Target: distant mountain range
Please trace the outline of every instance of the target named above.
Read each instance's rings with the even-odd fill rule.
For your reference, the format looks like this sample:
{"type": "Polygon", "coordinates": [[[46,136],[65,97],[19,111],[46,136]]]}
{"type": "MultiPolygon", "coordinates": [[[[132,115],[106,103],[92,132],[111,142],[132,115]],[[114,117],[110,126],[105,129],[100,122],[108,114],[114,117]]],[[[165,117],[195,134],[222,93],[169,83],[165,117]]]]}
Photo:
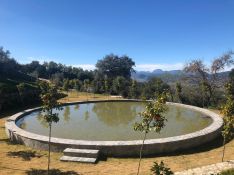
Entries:
{"type": "MultiPolygon", "coordinates": [[[[133,73],[132,74],[132,78],[140,82],[144,82],[149,80],[150,78],[155,77],[161,78],[163,81],[170,84],[170,83],[174,83],[181,80],[190,78],[191,77],[195,75],[187,73],[186,73],[181,70],[174,70],[166,71],[159,69],[155,69],[155,70],[151,72],[149,71],[137,71],[133,73]]],[[[225,81],[228,77],[229,71],[224,72],[218,73],[218,76],[221,81],[225,81]]]]}
{"type": "Polygon", "coordinates": [[[173,74],[171,75],[177,74],[181,74],[182,72],[182,70],[176,70],[164,71],[160,69],[156,69],[151,73],[156,75],[165,74],[173,74]]]}
{"type": "Polygon", "coordinates": [[[162,79],[167,77],[170,78],[168,77],[175,79],[176,77],[184,75],[183,71],[181,70],[174,70],[166,71],[159,69],[155,69],[155,70],[151,72],[149,71],[137,71],[133,73],[132,74],[132,78],[140,82],[144,82],[151,78],[152,77],[158,77],[162,78],[162,79]]]}

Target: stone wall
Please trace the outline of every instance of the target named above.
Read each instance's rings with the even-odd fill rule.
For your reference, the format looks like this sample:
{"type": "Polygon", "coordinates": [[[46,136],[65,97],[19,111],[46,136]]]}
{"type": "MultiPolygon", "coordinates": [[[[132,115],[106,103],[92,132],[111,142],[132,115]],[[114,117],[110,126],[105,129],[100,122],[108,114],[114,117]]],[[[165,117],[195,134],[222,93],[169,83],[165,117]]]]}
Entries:
{"type": "MultiPolygon", "coordinates": [[[[199,131],[184,135],[172,137],[156,139],[149,139],[145,141],[144,151],[144,155],[151,155],[155,154],[168,153],[181,150],[187,149],[198,146],[211,141],[220,135],[223,123],[222,118],[217,114],[206,109],[200,108],[193,106],[167,102],[171,105],[174,105],[198,111],[212,118],[213,122],[207,127],[199,131]]],[[[142,143],[142,140],[124,141],[94,141],[76,140],[57,138],[52,137],[51,140],[52,150],[57,152],[62,151],[66,148],[77,148],[92,149],[96,149],[100,150],[101,154],[105,156],[120,157],[138,156],[140,147],[142,143]]],[[[23,111],[12,116],[8,118],[5,124],[7,134],[10,140],[17,143],[23,144],[30,147],[37,149],[44,150],[48,150],[48,137],[28,132],[20,128],[16,125],[16,121],[28,114],[42,108],[36,108],[23,111]]],[[[68,103],[64,105],[87,103],[83,101],[82,102],[68,103]]],[[[98,102],[104,102],[102,101],[88,101],[88,103],[98,102]]],[[[139,101],[137,100],[120,100],[123,101],[139,101]]],[[[104,100],[107,101],[116,101],[114,100],[104,100]]]]}

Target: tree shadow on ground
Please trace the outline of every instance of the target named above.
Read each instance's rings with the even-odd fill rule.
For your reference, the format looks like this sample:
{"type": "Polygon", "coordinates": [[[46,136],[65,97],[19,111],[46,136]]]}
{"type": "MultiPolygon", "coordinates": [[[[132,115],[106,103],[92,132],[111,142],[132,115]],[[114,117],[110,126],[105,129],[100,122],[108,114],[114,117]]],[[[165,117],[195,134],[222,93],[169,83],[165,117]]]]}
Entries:
{"type": "Polygon", "coordinates": [[[8,145],[20,145],[22,144],[15,142],[17,141],[13,141],[8,138],[4,139],[1,140],[0,138],[0,141],[4,142],[8,145]]]}
{"type": "Polygon", "coordinates": [[[0,143],[3,142],[8,142],[10,140],[6,138],[7,139],[0,139],[0,143]]]}
{"type": "MultiPolygon", "coordinates": [[[[49,172],[50,175],[79,175],[77,172],[73,171],[62,171],[58,169],[51,169],[49,172]]],[[[39,169],[31,169],[25,172],[27,173],[25,174],[30,175],[47,175],[47,170],[39,169]]]]}
{"type": "Polygon", "coordinates": [[[9,167],[1,166],[0,164],[0,169],[4,169],[11,170],[24,172],[25,170],[24,169],[16,168],[9,167]]]}
{"type": "Polygon", "coordinates": [[[20,157],[24,160],[27,161],[32,160],[30,159],[36,157],[39,158],[42,156],[38,154],[37,155],[36,151],[17,151],[13,152],[8,152],[7,155],[11,157],[20,157]]]}

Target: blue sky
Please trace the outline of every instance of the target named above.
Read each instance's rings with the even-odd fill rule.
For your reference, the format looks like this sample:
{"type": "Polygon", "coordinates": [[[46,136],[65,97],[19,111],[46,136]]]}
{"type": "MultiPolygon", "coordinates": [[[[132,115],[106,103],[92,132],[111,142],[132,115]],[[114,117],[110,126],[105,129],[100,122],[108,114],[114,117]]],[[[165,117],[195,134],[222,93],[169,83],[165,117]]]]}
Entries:
{"type": "Polygon", "coordinates": [[[92,68],[98,60],[111,53],[122,55],[126,54],[135,61],[137,70],[152,70],[156,68],[161,68],[165,70],[178,69],[183,67],[183,64],[192,59],[198,58],[203,59],[207,64],[216,57],[231,49],[234,49],[234,0],[141,0],[36,0],[0,0],[0,45],[11,51],[13,57],[20,63],[27,63],[33,60],[46,61],[56,61],[67,65],[80,66],[87,68],[92,68]]]}

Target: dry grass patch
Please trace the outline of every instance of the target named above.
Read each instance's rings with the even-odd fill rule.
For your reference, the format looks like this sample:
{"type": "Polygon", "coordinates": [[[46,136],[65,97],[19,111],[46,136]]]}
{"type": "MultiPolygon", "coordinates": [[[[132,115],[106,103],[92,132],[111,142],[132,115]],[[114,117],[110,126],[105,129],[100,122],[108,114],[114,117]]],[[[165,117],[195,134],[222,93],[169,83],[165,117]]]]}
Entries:
{"type": "Polygon", "coordinates": [[[68,95],[68,96],[59,100],[62,103],[71,102],[80,101],[97,100],[113,100],[124,99],[116,96],[113,96],[101,94],[88,93],[84,92],[71,91],[67,94],[65,91],[64,93],[68,95]]]}

